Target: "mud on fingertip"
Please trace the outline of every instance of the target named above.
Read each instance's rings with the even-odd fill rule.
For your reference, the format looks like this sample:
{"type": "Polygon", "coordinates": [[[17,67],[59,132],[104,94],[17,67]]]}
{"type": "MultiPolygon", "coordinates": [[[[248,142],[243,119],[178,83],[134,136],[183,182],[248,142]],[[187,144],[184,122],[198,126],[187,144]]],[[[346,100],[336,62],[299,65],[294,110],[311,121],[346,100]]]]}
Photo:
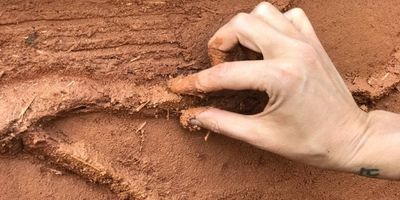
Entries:
{"type": "Polygon", "coordinates": [[[209,107],[198,107],[194,108],[190,108],[186,110],[183,110],[181,111],[180,122],[182,126],[190,131],[199,131],[202,129],[201,125],[202,125],[200,121],[196,119],[196,115],[197,116],[201,113],[211,108],[209,107]]]}
{"type": "Polygon", "coordinates": [[[167,81],[167,86],[170,91],[177,94],[186,95],[196,96],[202,98],[204,97],[204,91],[201,90],[196,87],[196,81],[197,77],[194,73],[193,75],[184,76],[180,75],[167,81]]]}

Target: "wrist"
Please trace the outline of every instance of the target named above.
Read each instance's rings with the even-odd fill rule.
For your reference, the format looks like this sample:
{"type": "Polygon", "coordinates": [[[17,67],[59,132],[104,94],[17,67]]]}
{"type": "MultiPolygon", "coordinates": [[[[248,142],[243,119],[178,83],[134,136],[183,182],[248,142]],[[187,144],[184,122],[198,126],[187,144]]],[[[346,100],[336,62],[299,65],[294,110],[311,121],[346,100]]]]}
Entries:
{"type": "Polygon", "coordinates": [[[369,114],[355,107],[347,112],[342,114],[340,119],[336,119],[328,120],[333,123],[328,126],[324,126],[324,129],[319,129],[320,135],[319,141],[314,149],[318,149],[319,154],[319,159],[314,159],[315,162],[308,162],[308,163],[322,168],[326,168],[341,171],[345,171],[349,172],[353,170],[353,162],[358,153],[358,150],[363,144],[368,135],[369,114]]]}
{"type": "Polygon", "coordinates": [[[400,152],[400,126],[398,122],[400,121],[400,115],[394,113],[383,111],[373,111],[369,113],[366,123],[365,130],[357,134],[349,144],[351,148],[349,155],[343,166],[345,171],[356,173],[363,176],[379,178],[396,178],[400,177],[400,170],[398,170],[396,165],[400,163],[400,160],[397,155],[397,152],[400,152]]]}
{"type": "Polygon", "coordinates": [[[370,113],[367,113],[361,110],[356,107],[352,112],[348,112],[349,114],[341,124],[336,127],[328,139],[328,156],[327,156],[329,160],[327,168],[329,168],[340,171],[350,172],[354,172],[355,165],[354,164],[354,160],[359,154],[360,149],[363,147],[366,141],[369,137],[371,132],[369,131],[370,117],[370,113]]]}

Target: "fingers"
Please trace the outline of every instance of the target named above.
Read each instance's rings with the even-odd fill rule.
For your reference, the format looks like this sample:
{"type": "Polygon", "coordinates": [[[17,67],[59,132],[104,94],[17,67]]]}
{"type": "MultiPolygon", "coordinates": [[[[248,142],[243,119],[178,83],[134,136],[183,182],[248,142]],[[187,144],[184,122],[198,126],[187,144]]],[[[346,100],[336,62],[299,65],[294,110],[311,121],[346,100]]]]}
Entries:
{"type": "Polygon", "coordinates": [[[287,17],[286,17],[274,6],[270,3],[266,2],[262,2],[249,14],[255,16],[256,16],[270,26],[274,28],[280,32],[294,38],[300,39],[303,37],[300,33],[287,17]]]}
{"type": "Polygon", "coordinates": [[[305,13],[301,8],[294,8],[284,13],[284,15],[301,33],[306,34],[315,34],[314,30],[311,24],[311,23],[305,13]]]}
{"type": "Polygon", "coordinates": [[[259,142],[258,130],[263,130],[263,137],[268,137],[267,130],[263,129],[259,127],[261,123],[257,119],[253,117],[234,113],[214,108],[210,108],[198,114],[189,122],[193,125],[199,126],[210,130],[217,133],[220,133],[229,137],[233,138],[253,144],[258,144],[259,142]]]}
{"type": "Polygon", "coordinates": [[[317,36],[311,23],[305,13],[301,8],[294,8],[284,13],[284,15],[294,26],[298,31],[304,35],[307,39],[315,44],[322,46],[317,36]]]}
{"type": "Polygon", "coordinates": [[[270,92],[271,88],[276,88],[282,82],[279,79],[280,69],[287,64],[282,61],[278,60],[260,61],[249,61],[229,62],[223,63],[202,71],[196,74],[190,75],[186,77],[180,77],[170,80],[168,84],[169,87],[173,92],[183,94],[196,94],[222,90],[226,89],[231,90],[254,90],[270,92]]]}
{"type": "Polygon", "coordinates": [[[239,43],[248,48],[252,50],[263,54],[264,58],[268,58],[277,57],[282,54],[287,52],[283,51],[291,46],[294,40],[280,33],[276,30],[258,18],[249,14],[241,13],[236,16],[229,22],[217,31],[214,35],[210,40],[208,45],[210,49],[217,49],[225,52],[230,50],[239,43]]]}

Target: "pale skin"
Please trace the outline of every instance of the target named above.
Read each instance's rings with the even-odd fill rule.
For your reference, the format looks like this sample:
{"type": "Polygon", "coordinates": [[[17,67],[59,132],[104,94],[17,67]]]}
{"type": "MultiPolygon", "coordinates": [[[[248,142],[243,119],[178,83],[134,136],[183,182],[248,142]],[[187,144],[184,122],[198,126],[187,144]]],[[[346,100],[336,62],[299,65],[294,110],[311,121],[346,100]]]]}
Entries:
{"type": "MultiPolygon", "coordinates": [[[[307,16],[301,9],[297,8],[282,13],[269,3],[263,2],[256,7],[251,13],[240,13],[233,18],[216,32],[209,42],[209,48],[213,48],[223,51],[228,51],[239,43],[244,46],[263,55],[264,60],[227,62],[215,66],[185,78],[180,83],[193,85],[193,91],[206,93],[225,89],[234,90],[256,90],[266,92],[270,98],[266,107],[263,112],[256,115],[243,115],[212,108],[207,109],[194,117],[190,123],[251,144],[262,149],[281,155],[287,158],[319,167],[355,173],[365,176],[392,179],[400,178],[400,141],[400,115],[384,111],[374,111],[367,113],[359,109],[341,77],[320,42],[307,16]]],[[[183,93],[193,93],[186,90],[174,92],[183,93]]]]}

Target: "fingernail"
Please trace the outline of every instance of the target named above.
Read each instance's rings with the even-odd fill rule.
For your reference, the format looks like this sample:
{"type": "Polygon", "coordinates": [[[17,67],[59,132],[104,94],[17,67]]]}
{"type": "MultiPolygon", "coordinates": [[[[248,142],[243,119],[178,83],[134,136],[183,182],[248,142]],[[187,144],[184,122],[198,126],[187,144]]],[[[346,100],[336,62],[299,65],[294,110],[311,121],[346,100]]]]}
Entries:
{"type": "Polygon", "coordinates": [[[189,120],[189,124],[193,126],[201,126],[202,125],[200,121],[194,118],[193,118],[189,120]]]}

